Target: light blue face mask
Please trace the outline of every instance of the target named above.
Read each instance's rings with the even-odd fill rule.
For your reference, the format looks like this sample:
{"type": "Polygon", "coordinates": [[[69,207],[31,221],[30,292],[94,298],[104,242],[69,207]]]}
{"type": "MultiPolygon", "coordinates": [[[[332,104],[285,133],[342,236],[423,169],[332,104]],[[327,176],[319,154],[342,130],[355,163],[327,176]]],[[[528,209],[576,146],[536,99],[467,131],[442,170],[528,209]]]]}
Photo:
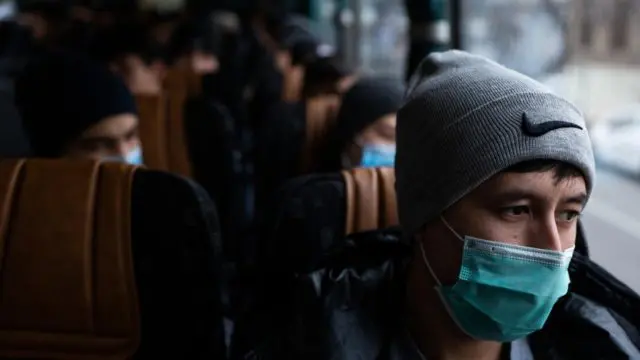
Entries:
{"type": "Polygon", "coordinates": [[[112,156],[104,158],[104,160],[108,161],[123,162],[132,165],[144,165],[142,154],[142,150],[139,145],[132,150],[125,156],[112,156]]]}
{"type": "Polygon", "coordinates": [[[140,146],[137,146],[125,156],[125,162],[131,165],[143,165],[144,161],[143,162],[142,149],[140,146]]]}
{"type": "Polygon", "coordinates": [[[455,284],[450,286],[443,286],[435,275],[426,257],[424,249],[420,243],[424,263],[438,284],[436,288],[449,314],[463,332],[475,339],[508,342],[522,338],[542,328],[557,300],[567,293],[569,284],[568,266],[573,254],[574,247],[561,252],[500,243],[467,236],[461,237],[442,219],[444,223],[464,244],[461,269],[455,284]]]}
{"type": "Polygon", "coordinates": [[[388,144],[374,144],[370,145],[366,145],[363,147],[361,163],[360,164],[361,167],[393,167],[395,162],[396,146],[388,144]]]}

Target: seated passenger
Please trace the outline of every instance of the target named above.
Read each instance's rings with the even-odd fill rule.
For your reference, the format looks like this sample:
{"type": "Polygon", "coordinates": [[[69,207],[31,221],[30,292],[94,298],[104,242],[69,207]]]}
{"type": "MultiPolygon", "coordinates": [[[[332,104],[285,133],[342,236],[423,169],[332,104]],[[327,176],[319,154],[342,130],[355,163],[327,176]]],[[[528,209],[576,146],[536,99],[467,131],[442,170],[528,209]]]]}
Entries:
{"type": "MultiPolygon", "coordinates": [[[[578,219],[588,201],[595,183],[595,162],[584,119],[577,108],[536,81],[481,57],[454,50],[427,56],[413,76],[406,102],[398,112],[396,173],[399,219],[404,234],[392,238],[407,244],[407,254],[388,251],[375,256],[388,258],[382,265],[363,254],[361,264],[355,264],[356,255],[336,261],[326,260],[327,266],[307,274],[299,274],[295,300],[290,303],[295,312],[277,318],[293,320],[282,327],[282,337],[257,351],[256,358],[397,360],[442,359],[640,359],[637,309],[639,297],[618,284],[603,287],[603,278],[575,270],[576,266],[591,266],[581,254],[574,254],[578,219]],[[584,283],[591,281],[592,288],[585,291],[584,283]],[[626,290],[627,298],[617,297],[626,290]]],[[[388,235],[381,235],[380,245],[392,243],[388,235]]],[[[271,333],[279,332],[272,323],[271,333]]]]}
{"type": "Polygon", "coordinates": [[[132,93],[136,95],[152,95],[159,94],[162,89],[162,84],[166,71],[166,67],[162,58],[159,45],[155,44],[142,25],[135,23],[121,23],[113,26],[97,35],[91,51],[93,56],[100,61],[105,63],[110,69],[122,77],[132,93]]]}
{"type": "Polygon", "coordinates": [[[307,64],[305,68],[303,93],[304,97],[309,97],[334,94],[341,95],[347,92],[357,79],[356,75],[348,70],[345,66],[340,63],[334,55],[326,57],[320,57],[307,64]]]}
{"type": "Polygon", "coordinates": [[[35,157],[65,157],[108,158],[121,160],[134,164],[142,164],[142,157],[138,129],[138,120],[135,102],[130,92],[122,81],[115,74],[84,57],[56,52],[28,64],[15,84],[15,101],[33,150],[35,157]]]}
{"type": "Polygon", "coordinates": [[[581,296],[568,293],[570,283],[568,269],[574,250],[578,220],[592,192],[595,180],[595,164],[589,136],[581,112],[573,105],[534,80],[480,57],[457,51],[433,54],[422,62],[411,82],[407,101],[398,114],[398,145],[396,173],[399,219],[405,233],[412,240],[413,252],[407,275],[407,338],[397,343],[397,350],[406,358],[501,359],[545,358],[540,354],[554,352],[556,358],[573,358],[563,345],[569,346],[569,338],[577,336],[564,321],[547,321],[552,309],[557,305],[556,319],[587,318],[584,322],[599,328],[601,336],[573,341],[586,349],[592,346],[601,350],[601,354],[618,354],[617,358],[640,358],[640,352],[624,331],[624,320],[618,321],[599,313],[598,304],[581,296]],[[550,349],[537,348],[529,336],[539,331],[555,335],[550,349]]]}
{"type": "Polygon", "coordinates": [[[325,152],[325,163],[322,167],[322,171],[337,171],[342,169],[361,166],[366,167],[393,166],[395,154],[396,132],[396,112],[401,104],[405,89],[401,81],[393,79],[373,78],[361,78],[346,93],[342,99],[335,126],[330,130],[325,152]]]}
{"type": "Polygon", "coordinates": [[[189,22],[180,25],[173,34],[168,48],[170,65],[190,70],[199,75],[204,75],[216,73],[220,66],[219,61],[216,55],[215,42],[208,34],[204,25],[194,22],[189,22]]]}
{"type": "Polygon", "coordinates": [[[19,2],[18,10],[19,12],[16,18],[18,23],[30,29],[35,40],[40,44],[50,46],[57,42],[59,38],[64,31],[67,18],[67,7],[62,3],[50,1],[33,1],[31,2],[19,2]]]}

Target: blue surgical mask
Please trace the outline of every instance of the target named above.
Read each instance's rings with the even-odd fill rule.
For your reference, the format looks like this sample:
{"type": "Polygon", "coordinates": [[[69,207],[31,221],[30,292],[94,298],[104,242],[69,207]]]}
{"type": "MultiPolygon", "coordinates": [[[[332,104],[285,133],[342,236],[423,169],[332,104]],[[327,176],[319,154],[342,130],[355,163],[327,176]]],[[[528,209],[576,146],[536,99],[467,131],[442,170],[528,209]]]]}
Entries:
{"type": "Polygon", "coordinates": [[[420,244],[424,262],[438,284],[436,288],[448,312],[461,330],[475,339],[508,342],[525,337],[543,327],[555,303],[568,292],[569,280],[568,267],[573,254],[573,248],[563,251],[557,251],[507,244],[466,236],[462,238],[442,219],[444,223],[458,238],[464,242],[461,268],[456,283],[450,286],[443,286],[437,278],[427,260],[424,249],[420,244]]]}
{"type": "Polygon", "coordinates": [[[143,165],[142,150],[140,146],[136,146],[135,148],[130,151],[127,155],[123,156],[113,156],[105,157],[104,160],[107,161],[121,162],[126,163],[132,165],[143,165]]]}
{"type": "Polygon", "coordinates": [[[361,163],[360,164],[361,167],[393,167],[395,162],[396,146],[388,144],[370,144],[363,147],[361,163]]]}
{"type": "Polygon", "coordinates": [[[142,153],[142,149],[140,146],[136,146],[135,148],[128,153],[125,157],[125,162],[132,165],[143,165],[144,163],[142,153]]]}

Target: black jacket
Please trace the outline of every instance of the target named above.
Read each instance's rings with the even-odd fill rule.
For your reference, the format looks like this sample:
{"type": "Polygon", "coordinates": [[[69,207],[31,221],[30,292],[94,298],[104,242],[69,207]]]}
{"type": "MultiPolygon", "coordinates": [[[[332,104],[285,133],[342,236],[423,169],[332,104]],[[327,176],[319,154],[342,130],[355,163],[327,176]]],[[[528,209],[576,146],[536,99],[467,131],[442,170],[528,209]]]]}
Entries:
{"type": "MultiPolygon", "coordinates": [[[[347,239],[347,245],[331,256],[317,270],[297,275],[287,287],[294,289],[286,302],[281,295],[271,305],[274,310],[268,324],[264,327],[263,342],[245,359],[368,360],[417,360],[421,359],[402,322],[405,269],[410,257],[410,248],[399,241],[400,231],[389,229],[352,235],[347,239]]],[[[505,358],[521,360],[530,359],[542,360],[569,359],[640,359],[640,297],[582,254],[576,253],[570,265],[571,284],[569,294],[558,302],[544,328],[526,338],[507,345],[505,358]]]]}

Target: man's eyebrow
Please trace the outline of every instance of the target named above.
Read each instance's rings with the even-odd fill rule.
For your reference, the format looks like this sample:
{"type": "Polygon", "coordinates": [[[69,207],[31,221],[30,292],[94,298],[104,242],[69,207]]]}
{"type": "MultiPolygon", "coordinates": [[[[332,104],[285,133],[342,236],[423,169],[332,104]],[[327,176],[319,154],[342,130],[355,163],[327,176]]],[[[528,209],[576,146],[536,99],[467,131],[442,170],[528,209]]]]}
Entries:
{"type": "Polygon", "coordinates": [[[563,198],[563,202],[567,204],[575,204],[583,206],[585,205],[588,197],[586,193],[582,192],[578,194],[573,196],[570,196],[563,198]]]}
{"type": "Polygon", "coordinates": [[[502,191],[491,197],[499,201],[506,202],[511,202],[524,199],[534,199],[540,197],[533,192],[522,189],[514,189],[502,191]]]}
{"type": "Polygon", "coordinates": [[[136,134],[139,130],[139,124],[137,124],[131,128],[125,135],[126,137],[130,137],[136,134]]]}
{"type": "Polygon", "coordinates": [[[108,142],[113,141],[113,138],[102,136],[87,136],[89,137],[84,137],[79,140],[84,143],[95,142],[108,142]]]}
{"type": "MultiPolygon", "coordinates": [[[[537,199],[541,198],[541,196],[532,191],[528,191],[524,189],[515,189],[511,190],[507,190],[499,193],[493,197],[498,201],[507,202],[512,202],[525,199],[537,199]]],[[[562,200],[563,203],[568,204],[576,204],[582,206],[584,206],[588,197],[586,193],[582,192],[577,194],[565,197],[562,200]]]]}
{"type": "MultiPolygon", "coordinates": [[[[96,141],[104,142],[113,141],[118,138],[107,136],[93,136],[89,135],[82,138],[80,140],[84,142],[98,142],[96,141]]],[[[139,131],[139,124],[137,124],[133,126],[123,134],[123,136],[128,137],[132,136],[133,135],[138,131],[139,131]]]]}

